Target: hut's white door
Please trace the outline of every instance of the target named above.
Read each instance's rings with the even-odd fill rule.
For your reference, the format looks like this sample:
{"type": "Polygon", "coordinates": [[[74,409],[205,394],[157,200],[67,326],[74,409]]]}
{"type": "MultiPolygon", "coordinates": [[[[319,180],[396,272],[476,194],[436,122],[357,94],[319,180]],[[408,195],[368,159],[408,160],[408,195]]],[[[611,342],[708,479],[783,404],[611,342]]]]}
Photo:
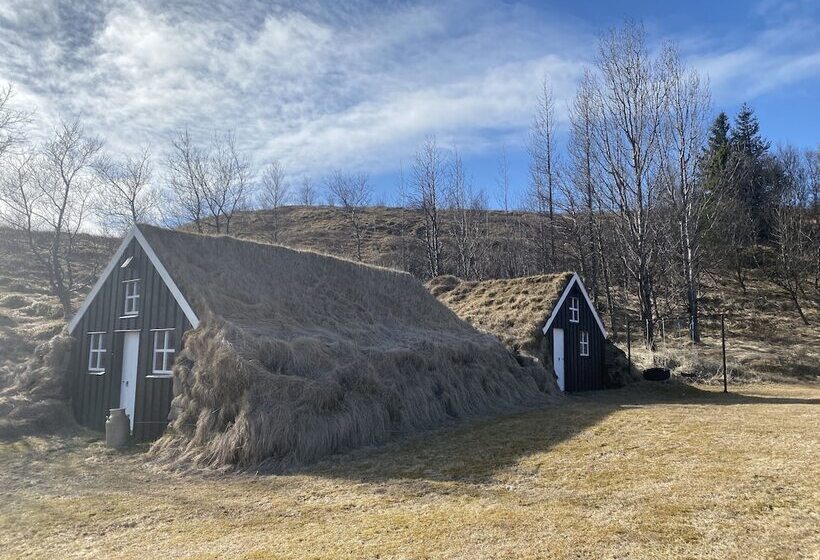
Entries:
{"type": "Polygon", "coordinates": [[[564,341],[564,330],[559,328],[553,328],[553,343],[554,369],[557,379],[558,386],[561,391],[565,391],[565,380],[564,341]]]}
{"type": "Polygon", "coordinates": [[[122,374],[120,394],[120,408],[124,408],[129,418],[131,431],[133,432],[134,422],[134,413],[137,379],[140,332],[126,332],[124,336],[123,349],[122,374]]]}

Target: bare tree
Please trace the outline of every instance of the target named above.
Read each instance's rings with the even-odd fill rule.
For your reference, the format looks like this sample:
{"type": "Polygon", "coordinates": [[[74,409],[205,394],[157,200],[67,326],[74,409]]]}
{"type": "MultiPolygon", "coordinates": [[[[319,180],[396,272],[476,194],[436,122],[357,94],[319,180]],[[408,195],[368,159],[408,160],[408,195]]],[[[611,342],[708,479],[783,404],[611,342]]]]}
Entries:
{"type": "Polygon", "coordinates": [[[297,203],[304,206],[312,206],[317,204],[317,191],[309,178],[305,177],[300,184],[296,194],[297,194],[297,203]]]}
{"type": "Polygon", "coordinates": [[[33,152],[16,160],[13,173],[6,175],[0,195],[0,201],[5,206],[4,219],[10,226],[24,232],[31,254],[46,269],[52,293],[59,299],[66,319],[72,314],[71,294],[74,289],[74,256],[75,242],[80,229],[84,223],[87,204],[95,178],[91,167],[102,145],[101,140],[87,135],[78,121],[61,123],[54,132],[54,136],[33,152]]]}
{"type": "Polygon", "coordinates": [[[573,192],[574,204],[579,210],[578,221],[579,237],[577,241],[579,257],[586,283],[596,304],[602,304],[602,293],[606,302],[606,310],[610,317],[613,335],[617,336],[618,328],[611,270],[614,256],[606,247],[605,237],[611,237],[604,231],[608,223],[604,217],[604,205],[600,186],[604,181],[595,149],[595,81],[591,71],[586,69],[569,111],[570,129],[568,148],[569,164],[566,185],[573,192]]]}
{"type": "Polygon", "coordinates": [[[101,187],[94,202],[96,214],[104,228],[122,233],[134,224],[154,221],[159,205],[159,193],[152,188],[151,181],[153,171],[149,151],[146,146],[136,155],[127,156],[124,160],[115,160],[106,155],[97,159],[93,166],[101,183],[101,187]]]}
{"type": "Polygon", "coordinates": [[[776,265],[770,270],[773,281],[783,289],[792,301],[803,323],[809,326],[809,321],[799,300],[807,295],[804,286],[808,285],[811,278],[815,255],[820,244],[817,234],[817,225],[812,221],[813,199],[810,171],[805,165],[799,153],[794,148],[788,147],[779,150],[777,159],[782,171],[783,183],[778,190],[780,197],[774,212],[773,237],[776,253],[776,265]]]}
{"type": "Polygon", "coordinates": [[[285,181],[285,177],[283,169],[279,161],[275,160],[264,169],[261,180],[261,192],[260,194],[262,206],[271,210],[272,214],[273,238],[274,242],[278,240],[279,220],[279,208],[286,203],[289,198],[290,192],[290,187],[285,181]]]}
{"type": "Polygon", "coordinates": [[[807,150],[804,154],[804,160],[809,188],[809,193],[811,204],[811,209],[810,213],[812,225],[811,231],[813,238],[816,242],[813,271],[813,280],[815,299],[820,302],[820,147],[811,150],[807,150]]]}
{"type": "Polygon", "coordinates": [[[535,117],[530,132],[529,143],[531,183],[531,205],[539,217],[538,238],[543,270],[548,271],[555,268],[556,260],[555,194],[557,190],[557,164],[555,132],[556,128],[553,92],[546,78],[538,97],[535,117]]]}
{"type": "Polygon", "coordinates": [[[480,213],[484,205],[481,193],[475,195],[472,190],[472,186],[465,174],[463,163],[459,154],[455,151],[446,196],[447,205],[450,215],[450,233],[456,254],[456,269],[459,276],[466,279],[480,278],[479,265],[480,237],[482,222],[480,213]]]}
{"type": "Polygon", "coordinates": [[[170,200],[166,207],[173,208],[172,214],[169,218],[177,222],[189,222],[194,224],[198,232],[203,233],[207,213],[206,206],[208,171],[209,166],[207,153],[195,145],[189,131],[185,129],[177,133],[171,140],[171,149],[166,163],[170,200]]]}
{"type": "Polygon", "coordinates": [[[664,70],[668,91],[668,107],[666,117],[664,143],[667,149],[666,164],[661,166],[667,190],[668,199],[677,224],[678,246],[690,323],[690,336],[693,342],[700,342],[699,315],[700,272],[702,262],[701,241],[705,231],[710,225],[708,210],[712,203],[714,193],[707,190],[698,176],[701,159],[706,143],[707,120],[710,108],[710,96],[708,85],[703,83],[698,73],[684,67],[675,48],[669,48],[665,51],[664,70]]]}
{"type": "Polygon", "coordinates": [[[233,217],[237,211],[244,208],[248,201],[250,186],[250,162],[237,148],[234,132],[227,132],[223,134],[215,133],[212,142],[210,162],[210,176],[207,182],[206,203],[210,211],[217,234],[221,232],[223,225],[225,233],[230,233],[230,226],[233,217]]]}
{"type": "Polygon", "coordinates": [[[506,146],[502,146],[502,151],[498,161],[496,181],[501,196],[500,201],[502,208],[502,224],[500,236],[501,240],[499,244],[501,249],[501,256],[500,261],[503,265],[503,275],[507,277],[515,277],[520,275],[520,260],[526,262],[526,259],[522,259],[521,250],[521,233],[520,223],[514,223],[511,211],[509,167],[506,146]]]}
{"type": "Polygon", "coordinates": [[[442,255],[443,250],[440,232],[440,216],[439,210],[443,194],[446,174],[446,162],[443,154],[437,145],[435,137],[428,137],[417,153],[412,167],[413,173],[413,186],[412,199],[414,206],[420,210],[424,217],[425,251],[429,276],[434,277],[441,275],[442,255]]]}
{"type": "Polygon", "coordinates": [[[614,223],[623,267],[637,284],[642,321],[645,327],[646,341],[654,344],[653,303],[653,276],[657,251],[657,224],[655,209],[659,191],[658,170],[661,162],[663,121],[668,88],[663,78],[660,64],[649,56],[643,26],[629,22],[621,28],[610,32],[601,38],[597,63],[599,77],[592,85],[592,98],[595,114],[593,133],[597,163],[606,173],[602,192],[616,216],[614,223]]]}
{"type": "Polygon", "coordinates": [[[171,191],[172,203],[175,210],[174,220],[192,222],[201,233],[207,224],[218,233],[230,233],[230,226],[234,213],[246,206],[250,193],[250,164],[246,157],[240,153],[236,145],[235,135],[231,132],[215,133],[209,145],[205,148],[196,145],[187,129],[180,132],[174,137],[167,163],[168,181],[171,191]]]}
{"type": "Polygon", "coordinates": [[[356,246],[356,259],[362,262],[362,236],[364,225],[362,210],[369,202],[372,194],[372,190],[369,183],[369,177],[367,173],[347,174],[337,170],[332,173],[327,183],[328,192],[343,208],[352,227],[356,246]]]}
{"type": "Polygon", "coordinates": [[[0,161],[2,161],[3,156],[16,144],[22,143],[25,137],[25,131],[24,127],[30,120],[30,115],[24,112],[17,110],[12,104],[12,100],[14,96],[14,88],[11,84],[4,86],[0,86],[0,161]]]}

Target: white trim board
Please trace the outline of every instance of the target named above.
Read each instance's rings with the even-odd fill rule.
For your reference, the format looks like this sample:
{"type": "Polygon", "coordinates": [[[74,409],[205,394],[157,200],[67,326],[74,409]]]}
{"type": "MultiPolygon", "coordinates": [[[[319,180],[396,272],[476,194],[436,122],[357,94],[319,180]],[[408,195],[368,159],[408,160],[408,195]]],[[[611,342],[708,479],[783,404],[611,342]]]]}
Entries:
{"type": "Polygon", "coordinates": [[[134,226],[125,237],[119,247],[77,312],[72,318],[68,325],[69,334],[73,332],[108,278],[131,241],[136,239],[159,274],[165,284],[189,321],[194,329],[199,325],[198,317],[177,286],[138,227],[134,226]]]}
{"type": "Polygon", "coordinates": [[[584,285],[577,273],[574,273],[563,292],[560,298],[553,308],[552,312],[542,329],[542,333],[546,334],[569,294],[573,286],[577,283],[583,296],[593,315],[605,339],[608,335],[602,321],[586,290],[584,285]]]}

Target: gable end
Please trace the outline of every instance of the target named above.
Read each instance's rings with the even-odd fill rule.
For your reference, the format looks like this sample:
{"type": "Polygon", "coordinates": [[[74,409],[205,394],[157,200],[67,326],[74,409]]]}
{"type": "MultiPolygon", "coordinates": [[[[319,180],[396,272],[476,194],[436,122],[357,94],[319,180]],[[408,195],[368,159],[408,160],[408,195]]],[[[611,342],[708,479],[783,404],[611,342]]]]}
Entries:
{"type": "Polygon", "coordinates": [[[140,245],[168,289],[194,329],[199,325],[199,319],[157,256],[153,249],[139,230],[138,226],[134,226],[125,237],[122,242],[79,309],[73,316],[68,325],[69,334],[72,334],[105,283],[115,268],[121,257],[133,239],[140,245]]]}
{"type": "Polygon", "coordinates": [[[577,284],[604,338],[608,336],[606,330],[600,317],[587,292],[583,283],[576,272],[567,284],[560,298],[553,308],[550,316],[542,329],[542,333],[546,334],[557,316],[566,299],[570,293],[573,286],[577,284]]]}

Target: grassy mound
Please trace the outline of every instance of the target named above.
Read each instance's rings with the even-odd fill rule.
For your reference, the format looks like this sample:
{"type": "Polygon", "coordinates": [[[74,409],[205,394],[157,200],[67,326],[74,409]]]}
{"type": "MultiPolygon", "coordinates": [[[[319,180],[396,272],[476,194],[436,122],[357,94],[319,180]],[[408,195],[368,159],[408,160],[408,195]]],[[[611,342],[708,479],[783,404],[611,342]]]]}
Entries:
{"type": "Polygon", "coordinates": [[[545,402],[551,386],[546,371],[536,364],[523,365],[493,337],[476,331],[430,295],[422,284],[408,274],[320,255],[225,237],[203,236],[144,227],[144,234],[203,321],[198,328],[188,333],[175,365],[175,395],[170,428],[151,450],[158,462],[178,466],[282,468],[309,463],[332,453],[384,442],[395,434],[431,428],[453,419],[491,414],[545,402]]]}

